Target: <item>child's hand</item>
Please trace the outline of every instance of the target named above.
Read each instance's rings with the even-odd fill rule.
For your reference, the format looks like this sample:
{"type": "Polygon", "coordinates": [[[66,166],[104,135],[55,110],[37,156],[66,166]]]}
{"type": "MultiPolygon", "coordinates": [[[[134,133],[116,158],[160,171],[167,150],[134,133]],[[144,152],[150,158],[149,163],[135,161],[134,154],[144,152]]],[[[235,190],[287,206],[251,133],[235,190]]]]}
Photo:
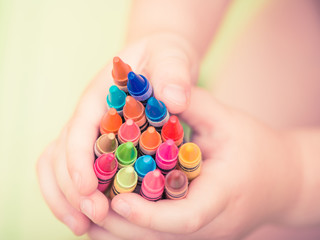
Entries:
{"type": "Polygon", "coordinates": [[[186,199],[180,200],[163,200],[156,202],[150,202],[135,194],[120,194],[113,199],[111,205],[115,211],[133,223],[151,230],[174,234],[165,237],[173,236],[185,239],[230,239],[239,238],[263,223],[286,223],[289,212],[294,204],[300,188],[299,184],[301,171],[298,161],[292,155],[291,143],[284,134],[273,130],[244,114],[217,103],[208,93],[202,90],[197,89],[192,92],[190,107],[182,114],[182,118],[194,128],[195,132],[193,141],[199,145],[203,153],[204,159],[200,176],[190,184],[189,192],[186,199]]]}
{"type": "MultiPolygon", "coordinates": [[[[50,208],[57,218],[69,226],[75,234],[82,234],[88,229],[90,222],[86,215],[90,217],[92,221],[99,222],[106,217],[108,210],[108,202],[106,197],[97,190],[97,179],[93,170],[93,163],[94,159],[93,146],[98,135],[100,120],[107,109],[105,100],[109,88],[113,82],[111,76],[112,64],[108,64],[97,76],[84,93],[72,117],[64,128],[57,140],[48,147],[39,159],[37,167],[39,180],[42,193],[50,208]]],[[[156,97],[165,102],[171,112],[178,113],[184,110],[188,104],[191,81],[197,79],[198,60],[190,45],[181,37],[170,34],[160,34],[149,36],[130,46],[119,55],[126,62],[138,73],[144,74],[151,80],[156,97]]]]}

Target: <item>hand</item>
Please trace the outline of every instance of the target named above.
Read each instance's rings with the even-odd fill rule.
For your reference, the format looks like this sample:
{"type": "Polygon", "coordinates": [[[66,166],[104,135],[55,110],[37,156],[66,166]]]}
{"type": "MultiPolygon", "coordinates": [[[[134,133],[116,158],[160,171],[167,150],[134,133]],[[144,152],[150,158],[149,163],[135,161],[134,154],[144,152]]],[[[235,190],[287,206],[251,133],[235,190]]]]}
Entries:
{"type": "MultiPolygon", "coordinates": [[[[180,116],[195,130],[193,141],[199,145],[202,151],[204,159],[200,176],[191,182],[188,195],[185,199],[177,201],[169,200],[163,200],[156,202],[149,202],[138,195],[130,193],[117,195],[111,202],[112,209],[129,221],[146,229],[155,231],[153,237],[157,239],[156,233],[162,232],[161,239],[171,238],[173,235],[177,239],[238,239],[244,236],[257,227],[265,223],[286,223],[286,219],[297,198],[300,186],[299,182],[301,171],[300,164],[292,154],[292,143],[285,133],[273,130],[244,114],[219,103],[204,91],[196,88],[191,95],[190,107],[180,116]]],[[[125,238],[130,240],[130,235],[125,238]]]]}
{"type": "MultiPolygon", "coordinates": [[[[83,94],[73,115],[62,131],[59,137],[47,148],[39,159],[37,166],[38,176],[41,190],[48,205],[56,217],[70,227],[75,234],[80,235],[87,231],[90,225],[90,219],[98,223],[105,219],[108,211],[108,200],[102,193],[97,190],[97,179],[93,170],[94,153],[93,148],[94,143],[97,138],[100,121],[107,109],[105,99],[109,88],[113,82],[111,75],[112,64],[108,64],[95,78],[83,94]]],[[[156,97],[165,102],[171,112],[178,113],[182,111],[187,107],[189,100],[190,85],[197,77],[198,60],[188,42],[177,35],[163,33],[147,37],[127,47],[119,56],[132,67],[135,72],[144,74],[151,80],[156,97]]]]}

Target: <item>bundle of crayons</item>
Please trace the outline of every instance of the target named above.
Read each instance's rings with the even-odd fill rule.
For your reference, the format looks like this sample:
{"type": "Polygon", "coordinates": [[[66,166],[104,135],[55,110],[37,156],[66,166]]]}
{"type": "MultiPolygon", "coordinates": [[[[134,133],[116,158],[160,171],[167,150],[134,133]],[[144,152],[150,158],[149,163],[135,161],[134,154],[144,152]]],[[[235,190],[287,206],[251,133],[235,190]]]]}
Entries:
{"type": "Polygon", "coordinates": [[[109,108],[103,117],[100,124],[100,136],[96,141],[94,147],[96,158],[93,167],[99,182],[98,189],[105,193],[112,181],[112,186],[107,193],[111,198],[120,193],[137,192],[147,200],[154,201],[161,199],[163,195],[170,199],[182,199],[187,195],[189,182],[199,175],[202,161],[201,152],[196,144],[189,142],[183,144],[184,134],[183,128],[177,116],[170,116],[165,104],[153,97],[153,90],[149,81],[142,75],[134,73],[129,65],[123,62],[119,57],[114,57],[112,74],[115,85],[111,86],[106,100],[109,108]]]}

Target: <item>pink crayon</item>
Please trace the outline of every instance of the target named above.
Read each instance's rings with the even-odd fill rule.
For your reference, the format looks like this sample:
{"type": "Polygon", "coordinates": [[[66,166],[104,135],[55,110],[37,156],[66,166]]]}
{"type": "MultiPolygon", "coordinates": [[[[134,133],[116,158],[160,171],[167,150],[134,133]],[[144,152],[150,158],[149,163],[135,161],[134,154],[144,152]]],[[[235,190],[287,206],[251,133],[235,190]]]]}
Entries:
{"type": "Polygon", "coordinates": [[[165,178],[164,177],[161,173],[159,169],[150,172],[146,174],[146,175],[143,179],[140,193],[142,197],[150,201],[156,201],[161,199],[163,194],[165,182],[165,178]]]}
{"type": "Polygon", "coordinates": [[[178,159],[178,155],[179,151],[178,148],[173,140],[170,139],[165,142],[161,144],[157,150],[156,155],[156,163],[158,167],[164,175],[165,175],[176,167],[178,159]]]}
{"type": "Polygon", "coordinates": [[[102,192],[104,192],[108,187],[112,180],[112,179],[116,172],[118,167],[118,163],[113,153],[106,153],[108,154],[103,154],[95,160],[93,168],[96,175],[98,179],[98,189],[102,192]]]}
{"type": "Polygon", "coordinates": [[[123,123],[119,129],[118,134],[118,138],[120,143],[132,142],[136,147],[138,143],[141,133],[139,126],[131,119],[129,119],[124,123],[123,123]]]}

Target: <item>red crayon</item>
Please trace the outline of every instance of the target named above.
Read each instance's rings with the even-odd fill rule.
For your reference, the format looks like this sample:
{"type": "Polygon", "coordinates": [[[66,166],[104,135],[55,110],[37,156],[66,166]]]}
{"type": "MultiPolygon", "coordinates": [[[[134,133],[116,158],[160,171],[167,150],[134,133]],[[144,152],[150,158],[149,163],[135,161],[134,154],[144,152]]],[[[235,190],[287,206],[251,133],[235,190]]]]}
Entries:
{"type": "Polygon", "coordinates": [[[136,100],[131,96],[127,96],[125,105],[123,109],[123,115],[125,119],[125,120],[130,119],[132,119],[140,128],[142,133],[146,128],[147,128],[148,124],[145,113],[145,109],[142,103],[136,100]]]}
{"type": "Polygon", "coordinates": [[[164,189],[164,184],[165,180],[159,169],[156,169],[156,170],[149,172],[143,179],[141,187],[141,196],[150,201],[156,201],[161,199],[164,189]]]}
{"type": "Polygon", "coordinates": [[[122,123],[122,119],[115,109],[114,108],[110,108],[106,114],[103,117],[100,124],[100,133],[102,134],[113,133],[116,135],[122,123]]]}
{"type": "Polygon", "coordinates": [[[163,142],[164,142],[169,139],[172,139],[178,147],[182,144],[183,140],[184,134],[183,128],[179,121],[178,117],[173,115],[173,116],[170,117],[167,123],[165,123],[162,129],[161,134],[163,142]]]}
{"type": "Polygon", "coordinates": [[[169,199],[177,200],[185,198],[188,192],[188,179],[185,173],[179,170],[173,170],[167,174],[165,180],[165,189],[166,197],[169,199]]]}
{"type": "Polygon", "coordinates": [[[120,143],[132,142],[135,145],[133,146],[137,146],[141,133],[140,129],[138,126],[132,119],[128,119],[125,123],[123,123],[119,129],[118,134],[118,138],[120,143]]]}
{"type": "Polygon", "coordinates": [[[107,188],[111,182],[113,177],[116,173],[118,167],[118,163],[113,153],[109,153],[107,154],[103,154],[95,160],[93,168],[96,175],[99,183],[98,188],[101,192],[104,192],[107,188]]]}
{"type": "Polygon", "coordinates": [[[114,80],[115,85],[117,85],[119,89],[124,90],[122,91],[128,92],[127,85],[128,77],[128,73],[132,71],[131,67],[127,64],[122,61],[119,57],[114,57],[113,59],[113,63],[112,76],[114,80]]]}

